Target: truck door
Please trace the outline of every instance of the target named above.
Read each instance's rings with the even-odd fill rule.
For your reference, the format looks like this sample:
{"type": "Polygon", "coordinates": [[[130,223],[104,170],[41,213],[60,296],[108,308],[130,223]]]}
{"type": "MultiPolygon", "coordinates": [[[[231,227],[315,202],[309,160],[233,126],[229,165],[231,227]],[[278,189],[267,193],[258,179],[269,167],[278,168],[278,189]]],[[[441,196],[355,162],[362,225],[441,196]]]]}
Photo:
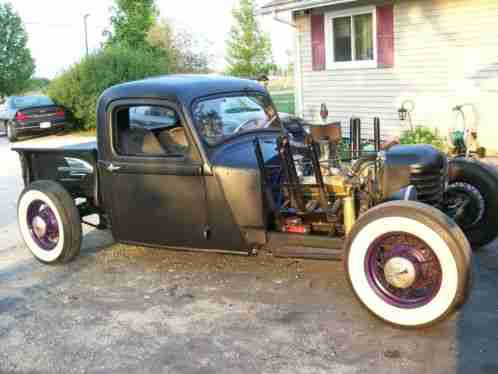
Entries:
{"type": "Polygon", "coordinates": [[[206,194],[202,164],[186,130],[185,123],[178,108],[171,104],[154,101],[154,105],[142,100],[133,102],[129,101],[113,104],[106,119],[111,121],[111,125],[104,130],[107,134],[99,132],[99,139],[109,143],[99,149],[105,153],[99,163],[103,196],[111,214],[113,234],[118,241],[133,244],[138,244],[177,247],[208,248],[207,236],[208,218],[206,211],[206,194]]]}

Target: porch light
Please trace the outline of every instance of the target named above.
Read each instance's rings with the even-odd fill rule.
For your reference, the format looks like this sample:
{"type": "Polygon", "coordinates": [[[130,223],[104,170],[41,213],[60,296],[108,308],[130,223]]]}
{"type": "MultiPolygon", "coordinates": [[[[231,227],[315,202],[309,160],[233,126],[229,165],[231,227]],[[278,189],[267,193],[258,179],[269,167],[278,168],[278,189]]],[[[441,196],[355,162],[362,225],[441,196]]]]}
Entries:
{"type": "Polygon", "coordinates": [[[406,121],[409,117],[415,106],[412,100],[406,100],[402,103],[401,108],[398,109],[399,119],[402,121],[406,121]]]}
{"type": "Polygon", "coordinates": [[[404,108],[403,107],[399,109],[398,110],[399,118],[401,121],[405,121],[407,118],[408,111],[404,108]]]}

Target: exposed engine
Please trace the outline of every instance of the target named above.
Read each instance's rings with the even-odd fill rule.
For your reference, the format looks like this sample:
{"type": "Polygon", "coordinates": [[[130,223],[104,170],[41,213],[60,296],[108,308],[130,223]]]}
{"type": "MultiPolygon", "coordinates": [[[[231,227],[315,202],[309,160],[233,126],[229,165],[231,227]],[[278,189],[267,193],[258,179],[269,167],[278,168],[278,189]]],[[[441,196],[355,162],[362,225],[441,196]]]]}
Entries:
{"type": "Polygon", "coordinates": [[[259,142],[255,142],[256,153],[265,184],[267,200],[271,198],[270,207],[273,213],[278,231],[306,234],[311,233],[320,233],[330,235],[343,235],[348,233],[354,225],[357,218],[370,208],[385,201],[396,200],[417,200],[436,206],[442,202],[447,176],[447,158],[440,152],[430,145],[397,145],[381,151],[380,132],[380,122],[377,118],[374,122],[374,139],[370,150],[363,150],[364,140],[361,135],[361,122],[357,119],[353,119],[350,128],[350,146],[346,149],[340,147],[343,140],[340,123],[335,123],[325,126],[311,126],[311,134],[302,142],[297,142],[287,136],[280,137],[277,146],[280,168],[270,171],[263,163],[259,142]]]}

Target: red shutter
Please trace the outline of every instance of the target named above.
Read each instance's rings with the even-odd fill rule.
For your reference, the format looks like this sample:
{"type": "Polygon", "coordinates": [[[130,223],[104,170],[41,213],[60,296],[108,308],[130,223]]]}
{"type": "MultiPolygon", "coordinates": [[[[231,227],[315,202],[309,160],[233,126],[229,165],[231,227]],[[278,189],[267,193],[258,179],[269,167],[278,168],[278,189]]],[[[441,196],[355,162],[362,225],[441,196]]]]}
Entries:
{"type": "Polygon", "coordinates": [[[379,67],[389,68],[394,66],[394,25],[393,4],[377,7],[377,56],[379,67]]]}
{"type": "Polygon", "coordinates": [[[321,70],[325,70],[326,61],[325,52],[325,39],[324,18],[324,14],[317,14],[311,16],[311,34],[312,56],[312,66],[313,70],[317,71],[321,70]]]}

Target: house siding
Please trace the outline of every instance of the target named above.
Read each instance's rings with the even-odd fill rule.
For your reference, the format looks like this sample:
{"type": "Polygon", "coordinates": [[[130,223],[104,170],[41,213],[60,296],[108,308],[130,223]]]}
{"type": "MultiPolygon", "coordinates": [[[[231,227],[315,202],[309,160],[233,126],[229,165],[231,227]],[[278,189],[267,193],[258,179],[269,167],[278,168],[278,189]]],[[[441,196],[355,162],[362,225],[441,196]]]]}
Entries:
{"type": "Polygon", "coordinates": [[[302,102],[297,109],[308,120],[314,123],[320,123],[319,111],[321,103],[326,103],[330,113],[329,120],[340,120],[346,128],[352,116],[361,117],[364,123],[372,123],[373,117],[380,116],[383,137],[396,136],[409,125],[399,122],[398,109],[404,100],[412,100],[416,107],[411,117],[414,125],[425,125],[439,129],[444,136],[456,120],[451,108],[460,104],[471,103],[474,107],[467,107],[465,111],[470,125],[476,124],[479,131],[480,144],[488,148],[498,150],[498,122],[495,118],[498,111],[498,0],[399,0],[394,3],[394,68],[388,68],[313,71],[312,64],[310,16],[296,16],[295,20],[298,28],[296,45],[300,46],[300,68],[296,69],[298,80],[297,93],[302,95],[302,102]]]}

